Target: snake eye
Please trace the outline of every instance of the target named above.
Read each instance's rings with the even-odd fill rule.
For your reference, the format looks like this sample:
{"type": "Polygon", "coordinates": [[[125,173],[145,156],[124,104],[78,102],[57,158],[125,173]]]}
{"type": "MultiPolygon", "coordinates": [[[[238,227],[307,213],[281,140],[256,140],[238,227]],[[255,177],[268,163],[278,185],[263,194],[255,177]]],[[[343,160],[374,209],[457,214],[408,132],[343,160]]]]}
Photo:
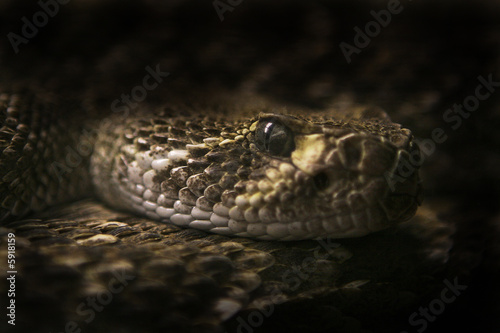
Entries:
{"type": "Polygon", "coordinates": [[[263,119],[257,124],[255,136],[255,145],[261,150],[277,156],[289,157],[295,148],[293,134],[291,130],[276,119],[263,119]]]}

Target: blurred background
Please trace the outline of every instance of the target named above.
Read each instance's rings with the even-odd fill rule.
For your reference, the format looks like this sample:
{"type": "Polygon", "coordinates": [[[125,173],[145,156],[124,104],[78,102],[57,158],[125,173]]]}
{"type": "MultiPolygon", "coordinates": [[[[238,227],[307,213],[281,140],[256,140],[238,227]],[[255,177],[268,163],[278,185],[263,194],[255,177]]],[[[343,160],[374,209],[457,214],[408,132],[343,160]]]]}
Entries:
{"type": "MultiPolygon", "coordinates": [[[[456,229],[451,257],[457,257],[469,282],[467,291],[427,328],[425,332],[446,332],[459,328],[463,331],[494,332],[499,329],[500,305],[500,215],[499,211],[500,167],[500,87],[493,87],[491,95],[464,116],[449,110],[475,93],[481,77],[500,83],[500,1],[432,1],[428,0],[380,1],[265,1],[257,0],[227,1],[113,1],[73,0],[63,4],[53,1],[2,1],[0,7],[0,88],[10,90],[30,90],[57,95],[79,105],[78,111],[92,116],[110,112],[110,103],[142,81],[147,66],[171,73],[160,86],[149,94],[145,104],[154,106],[170,99],[191,101],[203,96],[233,95],[260,96],[279,104],[319,109],[335,107],[348,111],[355,103],[382,107],[394,121],[408,127],[421,140],[430,139],[434,129],[441,128],[447,137],[426,155],[422,171],[426,201],[439,208],[439,215],[456,229]],[[390,23],[367,32],[367,24],[377,21],[372,13],[391,12],[390,23]],[[368,38],[358,37],[358,31],[364,32],[368,38]],[[454,121],[447,120],[446,114],[455,116],[454,121]]],[[[406,325],[401,331],[414,329],[406,325]]]]}

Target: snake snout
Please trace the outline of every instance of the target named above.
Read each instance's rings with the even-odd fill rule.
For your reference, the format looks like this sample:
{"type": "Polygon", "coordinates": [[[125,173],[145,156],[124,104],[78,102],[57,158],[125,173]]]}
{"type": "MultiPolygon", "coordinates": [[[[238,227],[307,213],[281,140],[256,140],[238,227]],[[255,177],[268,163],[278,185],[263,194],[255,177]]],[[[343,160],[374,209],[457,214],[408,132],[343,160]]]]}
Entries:
{"type": "Polygon", "coordinates": [[[408,144],[398,149],[392,167],[384,172],[384,178],[387,188],[387,194],[380,200],[380,204],[388,220],[393,223],[404,221],[410,219],[415,213],[419,205],[422,203],[423,196],[422,186],[418,171],[421,160],[420,151],[417,144],[409,140],[408,144]]]}
{"type": "Polygon", "coordinates": [[[308,176],[315,191],[310,204],[314,206],[312,201],[316,200],[322,214],[327,217],[322,223],[326,233],[333,237],[357,236],[380,230],[412,217],[421,201],[421,186],[417,167],[408,171],[408,160],[419,155],[418,147],[411,142],[411,133],[403,130],[396,135],[378,135],[370,132],[346,130],[340,133],[326,133],[297,136],[296,148],[291,157],[294,165],[308,176]]]}

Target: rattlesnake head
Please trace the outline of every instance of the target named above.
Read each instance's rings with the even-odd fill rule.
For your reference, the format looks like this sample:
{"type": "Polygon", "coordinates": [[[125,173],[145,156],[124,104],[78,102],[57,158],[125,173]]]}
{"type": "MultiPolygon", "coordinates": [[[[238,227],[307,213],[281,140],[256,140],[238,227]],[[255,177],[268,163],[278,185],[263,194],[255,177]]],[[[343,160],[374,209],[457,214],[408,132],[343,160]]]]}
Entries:
{"type": "Polygon", "coordinates": [[[296,240],[301,239],[359,237],[413,217],[420,200],[420,185],[417,168],[403,177],[399,174],[402,165],[411,156],[419,156],[418,146],[412,141],[411,131],[380,117],[374,118],[374,111],[359,111],[357,117],[341,120],[324,115],[307,117],[273,111],[237,118],[212,115],[210,110],[198,110],[194,115],[173,117],[163,113],[128,119],[120,125],[118,121],[106,121],[101,127],[92,160],[91,171],[98,194],[109,204],[165,222],[226,235],[233,235],[268,240],[296,240]]]}

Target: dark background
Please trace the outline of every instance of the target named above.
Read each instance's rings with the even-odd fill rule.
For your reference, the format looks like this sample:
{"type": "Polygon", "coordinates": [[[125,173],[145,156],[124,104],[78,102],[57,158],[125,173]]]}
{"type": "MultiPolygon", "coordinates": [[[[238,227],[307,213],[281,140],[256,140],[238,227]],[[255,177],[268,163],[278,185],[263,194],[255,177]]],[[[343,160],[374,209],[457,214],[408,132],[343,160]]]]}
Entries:
{"type": "MultiPolygon", "coordinates": [[[[225,11],[222,23],[211,1],[71,1],[66,5],[60,5],[59,12],[26,44],[20,44],[16,55],[6,35],[11,32],[21,35],[23,15],[32,21],[32,15],[41,10],[36,1],[13,1],[0,2],[0,87],[9,90],[32,90],[57,94],[85,106],[78,112],[99,113],[108,111],[110,102],[142,80],[145,66],[159,65],[171,74],[163,85],[148,96],[148,103],[159,103],[169,98],[195,99],[200,95],[234,94],[248,92],[282,103],[317,108],[335,106],[348,109],[355,102],[383,107],[393,120],[411,129],[418,138],[430,138],[433,128],[443,128],[448,137],[426,160],[422,169],[426,201],[447,207],[441,215],[457,228],[452,256],[459,257],[470,284],[466,290],[425,332],[449,332],[454,331],[497,332],[500,314],[499,287],[500,253],[499,238],[500,138],[500,91],[496,91],[455,131],[442,119],[445,111],[475,91],[479,77],[493,74],[493,81],[500,81],[500,4],[496,1],[402,1],[403,12],[392,16],[391,22],[347,63],[338,44],[342,42],[353,44],[355,25],[364,30],[365,24],[372,20],[371,10],[379,11],[387,7],[386,1],[243,1],[231,11],[225,11]]],[[[414,329],[404,324],[399,331],[414,329]]]]}

